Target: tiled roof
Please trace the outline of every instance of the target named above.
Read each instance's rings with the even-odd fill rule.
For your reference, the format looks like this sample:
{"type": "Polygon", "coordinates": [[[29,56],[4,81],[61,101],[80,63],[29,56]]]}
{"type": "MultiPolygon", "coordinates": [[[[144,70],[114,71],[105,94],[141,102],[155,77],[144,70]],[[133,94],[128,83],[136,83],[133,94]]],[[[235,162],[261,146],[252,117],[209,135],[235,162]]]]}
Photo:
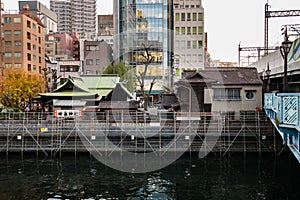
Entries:
{"type": "Polygon", "coordinates": [[[97,95],[101,98],[102,96],[106,96],[116,86],[116,81],[117,83],[119,79],[118,75],[84,75],[80,77],[69,77],[67,81],[62,85],[60,86],[55,90],[49,93],[44,93],[39,95],[42,96],[55,97],[59,97],[68,96],[66,97],[75,96],[97,96],[97,95]],[[69,88],[70,85],[73,85],[72,88],[69,88]]]}
{"type": "Polygon", "coordinates": [[[191,78],[195,76],[195,74],[199,74],[204,77],[214,80],[216,80],[216,84],[233,85],[262,85],[262,82],[260,78],[256,68],[240,67],[220,67],[216,68],[206,68],[205,70],[197,71],[188,71],[183,74],[183,77],[186,77],[188,81],[190,77],[191,78]]]}
{"type": "Polygon", "coordinates": [[[67,106],[78,107],[76,106],[81,107],[85,106],[86,102],[87,101],[75,100],[53,100],[53,106],[59,106],[63,107],[67,106]]]}
{"type": "Polygon", "coordinates": [[[119,81],[119,79],[118,75],[82,75],[80,77],[86,86],[87,88],[92,89],[113,89],[118,81],[119,81]]]}

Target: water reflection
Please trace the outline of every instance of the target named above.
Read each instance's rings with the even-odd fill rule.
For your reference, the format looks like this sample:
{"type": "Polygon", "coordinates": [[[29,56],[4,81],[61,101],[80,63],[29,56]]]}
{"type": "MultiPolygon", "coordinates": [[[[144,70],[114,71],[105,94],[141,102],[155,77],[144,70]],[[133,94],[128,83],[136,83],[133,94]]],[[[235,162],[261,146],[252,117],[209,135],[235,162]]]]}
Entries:
{"type": "Polygon", "coordinates": [[[300,193],[297,188],[300,184],[300,167],[296,160],[288,154],[275,158],[267,154],[260,158],[256,154],[245,157],[236,155],[226,158],[220,158],[213,155],[201,160],[198,159],[197,155],[185,155],[179,159],[173,164],[159,171],[142,174],[135,174],[120,172],[105,166],[88,155],[80,155],[76,157],[68,155],[63,155],[61,159],[37,159],[34,157],[23,157],[23,159],[18,155],[10,155],[8,159],[4,156],[0,157],[0,199],[87,199],[300,199],[300,193]]]}

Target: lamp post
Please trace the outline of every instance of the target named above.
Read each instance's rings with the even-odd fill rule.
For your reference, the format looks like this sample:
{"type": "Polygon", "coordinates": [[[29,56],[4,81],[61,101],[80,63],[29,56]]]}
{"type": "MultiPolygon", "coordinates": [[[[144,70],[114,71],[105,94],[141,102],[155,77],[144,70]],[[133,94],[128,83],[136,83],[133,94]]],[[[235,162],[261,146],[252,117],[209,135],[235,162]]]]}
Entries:
{"type": "Polygon", "coordinates": [[[285,35],[284,40],[282,43],[281,47],[280,48],[281,54],[284,59],[284,66],[283,83],[283,92],[288,92],[288,85],[287,68],[287,58],[291,48],[293,42],[288,40],[287,29],[285,26],[284,35],[285,35]]]}

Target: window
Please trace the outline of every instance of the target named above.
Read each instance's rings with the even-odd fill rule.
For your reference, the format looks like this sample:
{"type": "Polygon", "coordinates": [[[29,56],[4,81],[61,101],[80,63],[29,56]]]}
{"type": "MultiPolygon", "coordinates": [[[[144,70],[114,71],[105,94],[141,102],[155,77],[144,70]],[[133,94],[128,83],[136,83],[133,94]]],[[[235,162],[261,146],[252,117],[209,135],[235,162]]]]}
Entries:
{"type": "Polygon", "coordinates": [[[86,45],[86,50],[89,51],[93,51],[100,50],[100,47],[96,45],[88,45],[87,47],[86,45]]]}
{"type": "Polygon", "coordinates": [[[198,28],[198,35],[202,35],[203,33],[203,29],[200,25],[198,28]]]}
{"type": "Polygon", "coordinates": [[[11,23],[11,17],[4,17],[4,23],[11,23]]]}
{"type": "Polygon", "coordinates": [[[15,30],[14,33],[15,36],[20,36],[21,35],[21,31],[19,30],[15,30]]]}
{"type": "Polygon", "coordinates": [[[201,49],[203,46],[202,41],[200,39],[198,42],[198,49],[201,49]]]}
{"type": "Polygon", "coordinates": [[[33,44],[32,49],[35,50],[36,50],[36,46],[37,45],[33,44]]]}
{"type": "Polygon", "coordinates": [[[30,61],[31,61],[31,54],[28,53],[27,56],[27,60],[30,61]]]}
{"type": "Polygon", "coordinates": [[[5,30],[4,33],[5,36],[11,36],[11,31],[9,30],[5,30]]]}
{"type": "Polygon", "coordinates": [[[20,58],[22,54],[20,53],[22,52],[15,52],[14,55],[15,58],[20,58]]]}
{"type": "Polygon", "coordinates": [[[60,66],[60,72],[65,72],[66,71],[66,67],[64,66],[60,66]]]}
{"type": "Polygon", "coordinates": [[[14,17],[14,23],[21,23],[21,18],[20,17],[16,17],[15,19],[14,17]]]}
{"type": "Polygon", "coordinates": [[[33,55],[32,57],[33,61],[36,61],[36,55],[33,55]]]}
{"type": "Polygon", "coordinates": [[[86,61],[86,65],[93,65],[93,59],[87,59],[86,61]]]}
{"type": "Polygon", "coordinates": [[[241,99],[240,94],[240,89],[230,88],[216,88],[218,89],[214,89],[213,92],[214,92],[213,95],[214,100],[239,100],[241,99]]]}
{"type": "Polygon", "coordinates": [[[15,41],[15,46],[21,46],[21,41],[15,41]]]}
{"type": "Polygon", "coordinates": [[[31,40],[29,39],[31,39],[31,35],[30,32],[27,32],[27,39],[31,40]]]}
{"type": "Polygon", "coordinates": [[[187,21],[191,21],[191,13],[187,13],[187,21]]]}
{"type": "Polygon", "coordinates": [[[197,35],[197,27],[193,27],[192,29],[193,33],[193,35],[197,35]]]}
{"type": "Polygon", "coordinates": [[[187,41],[187,49],[191,49],[191,41],[187,41]]]}
{"type": "Polygon", "coordinates": [[[36,70],[36,65],[33,65],[33,70],[36,70]]]}
{"type": "Polygon", "coordinates": [[[39,25],[38,28],[38,33],[41,33],[41,29],[39,25]]]}
{"type": "Polygon", "coordinates": [[[203,55],[202,54],[198,54],[198,61],[199,63],[203,62],[203,55]]]}
{"type": "Polygon", "coordinates": [[[27,20],[27,27],[30,28],[31,28],[31,24],[29,20],[27,20]]]}
{"type": "Polygon", "coordinates": [[[179,21],[180,17],[180,14],[178,13],[176,13],[175,16],[176,21],[179,21]]]}
{"type": "Polygon", "coordinates": [[[202,21],[203,17],[202,13],[198,13],[198,21],[202,21]]]}
{"type": "Polygon", "coordinates": [[[38,41],[40,45],[41,43],[41,37],[38,37],[38,41]]]}
{"type": "Polygon", "coordinates": [[[21,63],[15,63],[14,66],[16,68],[21,68],[21,63]]]}
{"type": "Polygon", "coordinates": [[[7,52],[3,55],[7,58],[11,58],[12,57],[12,53],[8,52],[7,52]]]}
{"type": "Polygon", "coordinates": [[[193,43],[193,49],[196,49],[197,47],[197,40],[194,40],[193,43]]]}
{"type": "Polygon", "coordinates": [[[192,57],[192,62],[195,63],[197,62],[197,54],[193,54],[192,57]]]}
{"type": "Polygon", "coordinates": [[[192,17],[193,15],[193,21],[197,21],[197,13],[193,13],[192,17]]]}
{"type": "Polygon", "coordinates": [[[191,33],[191,27],[187,27],[187,35],[190,35],[191,33]]]}
{"type": "Polygon", "coordinates": [[[10,46],[12,45],[12,42],[10,41],[5,41],[5,46],[9,47],[10,46]]]}
{"type": "Polygon", "coordinates": [[[181,13],[181,21],[185,21],[185,13],[181,13]]]}
{"type": "Polygon", "coordinates": [[[185,27],[181,27],[181,34],[184,35],[185,35],[185,27]]]}
{"type": "Polygon", "coordinates": [[[33,23],[32,24],[33,29],[36,29],[36,25],[37,24],[33,23]]]}
{"type": "Polygon", "coordinates": [[[28,64],[27,69],[29,71],[31,71],[31,64],[28,64]]]}
{"type": "Polygon", "coordinates": [[[39,47],[38,50],[39,53],[41,53],[41,47],[39,47]]]}
{"type": "Polygon", "coordinates": [[[181,34],[180,33],[180,28],[178,27],[175,28],[176,34],[177,35],[181,34]]]}
{"type": "Polygon", "coordinates": [[[96,65],[100,65],[100,59],[96,59],[96,65]]]}
{"type": "Polygon", "coordinates": [[[5,66],[5,68],[11,68],[12,66],[12,64],[10,63],[6,63],[5,66]]]}
{"type": "Polygon", "coordinates": [[[253,100],[254,98],[254,93],[257,91],[253,90],[245,90],[246,94],[245,95],[247,100],[253,100]]]}
{"type": "Polygon", "coordinates": [[[27,43],[27,50],[31,50],[31,43],[27,43]]]}

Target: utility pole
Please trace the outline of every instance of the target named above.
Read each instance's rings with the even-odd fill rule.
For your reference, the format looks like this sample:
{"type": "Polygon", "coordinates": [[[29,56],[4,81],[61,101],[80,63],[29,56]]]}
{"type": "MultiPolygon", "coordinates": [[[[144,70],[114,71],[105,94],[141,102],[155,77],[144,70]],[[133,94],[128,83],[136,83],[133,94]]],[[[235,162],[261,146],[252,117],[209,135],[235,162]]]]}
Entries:
{"type": "Polygon", "coordinates": [[[264,43],[265,54],[267,55],[268,53],[268,18],[275,17],[285,17],[300,16],[300,10],[292,10],[274,11],[270,11],[268,10],[270,6],[267,2],[265,5],[265,24],[264,43]]]}

